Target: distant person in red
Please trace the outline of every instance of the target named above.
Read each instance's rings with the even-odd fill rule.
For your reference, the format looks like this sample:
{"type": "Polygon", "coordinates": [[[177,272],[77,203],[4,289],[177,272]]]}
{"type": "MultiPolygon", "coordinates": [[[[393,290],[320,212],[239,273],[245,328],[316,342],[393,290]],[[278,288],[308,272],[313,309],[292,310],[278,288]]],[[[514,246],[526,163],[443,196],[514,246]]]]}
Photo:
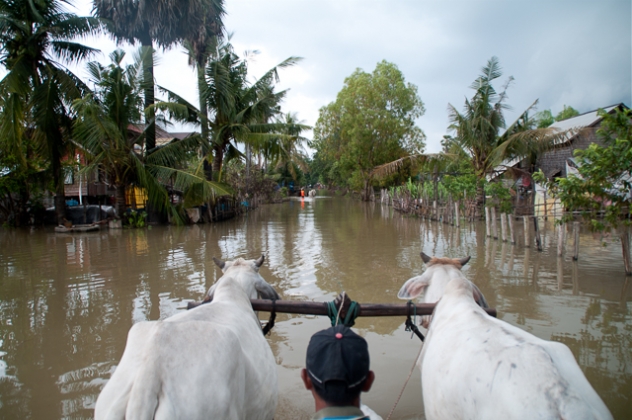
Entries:
{"type": "Polygon", "coordinates": [[[301,189],[300,194],[303,199],[305,197],[305,193],[304,189],[301,189]]]}

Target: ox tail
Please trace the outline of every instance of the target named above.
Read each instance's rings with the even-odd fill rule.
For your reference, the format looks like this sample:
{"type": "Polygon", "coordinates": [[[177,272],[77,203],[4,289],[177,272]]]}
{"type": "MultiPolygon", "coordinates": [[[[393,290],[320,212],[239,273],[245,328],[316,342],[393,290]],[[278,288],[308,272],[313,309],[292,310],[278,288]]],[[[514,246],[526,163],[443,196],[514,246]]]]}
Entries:
{"type": "Polygon", "coordinates": [[[162,383],[155,357],[151,357],[155,360],[149,361],[142,366],[136,376],[130,395],[125,415],[125,419],[153,420],[158,407],[159,397],[161,390],[162,383]]]}

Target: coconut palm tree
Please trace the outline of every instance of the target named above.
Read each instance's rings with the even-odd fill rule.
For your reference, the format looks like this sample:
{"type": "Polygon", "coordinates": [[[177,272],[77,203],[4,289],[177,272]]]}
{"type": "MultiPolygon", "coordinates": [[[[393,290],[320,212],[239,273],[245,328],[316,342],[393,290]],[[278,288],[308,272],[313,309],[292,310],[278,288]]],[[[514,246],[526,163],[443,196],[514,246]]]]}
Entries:
{"type": "Polygon", "coordinates": [[[281,137],[267,148],[267,155],[270,160],[271,166],[274,170],[284,170],[288,172],[293,180],[297,181],[299,169],[306,173],[308,169],[308,157],[304,147],[308,140],[306,137],[301,136],[302,132],[309,128],[300,121],[295,113],[287,113],[278,118],[276,121],[284,126],[279,132],[285,136],[281,137]]]}
{"type": "MultiPolygon", "coordinates": [[[[206,55],[206,47],[212,37],[221,35],[223,28],[222,18],[225,12],[222,0],[132,0],[93,0],[93,11],[96,16],[107,19],[109,30],[119,42],[126,41],[132,43],[139,42],[145,49],[153,49],[154,40],[159,47],[168,48],[186,40],[196,52],[196,62],[203,63],[206,55]]],[[[153,55],[143,54],[146,58],[144,77],[145,82],[144,105],[148,111],[145,120],[148,127],[146,134],[146,149],[148,154],[155,148],[155,131],[153,110],[154,98],[153,55]]]]}
{"type": "Polygon", "coordinates": [[[213,180],[220,181],[223,161],[244,156],[243,152],[239,150],[238,145],[250,146],[254,152],[273,154],[278,140],[290,135],[282,133],[289,128],[309,128],[301,124],[288,125],[287,123],[275,121],[274,117],[280,114],[280,103],[286,95],[286,91],[274,92],[274,85],[279,79],[278,70],[296,64],[301,58],[290,57],[268,71],[259,79],[253,83],[248,82],[248,66],[247,59],[243,59],[235,53],[229,40],[217,46],[206,68],[202,96],[208,110],[208,116],[178,95],[161,87],[168,97],[171,103],[159,103],[157,107],[168,110],[172,118],[182,121],[199,124],[207,118],[209,126],[209,141],[204,150],[213,152],[213,180]]]}
{"type": "Polygon", "coordinates": [[[220,178],[224,154],[230,159],[241,154],[237,148],[237,144],[249,145],[261,151],[270,146],[270,140],[279,138],[280,130],[287,128],[285,123],[270,122],[271,118],[280,113],[280,104],[288,91],[275,92],[273,86],[279,79],[278,70],[296,64],[301,58],[290,57],[268,71],[259,79],[250,85],[247,79],[248,71],[247,60],[242,59],[235,54],[232,45],[228,42],[219,46],[216,54],[214,54],[206,69],[206,84],[203,95],[211,112],[209,123],[213,153],[213,172],[220,178]]]}
{"type": "Polygon", "coordinates": [[[3,113],[0,123],[0,132],[11,134],[1,140],[11,142],[14,148],[23,141],[27,126],[31,129],[29,134],[49,158],[55,192],[56,220],[61,221],[65,215],[64,177],[62,171],[62,161],[69,148],[68,136],[72,125],[68,104],[88,90],[84,83],[61,63],[78,62],[99,51],[71,40],[79,37],[99,33],[101,23],[93,17],[78,17],[64,9],[66,1],[56,0],[22,1],[0,0],[0,63],[9,71],[0,82],[0,90],[6,95],[4,104],[11,103],[11,113],[3,113]]]}
{"type": "Polygon", "coordinates": [[[151,54],[150,49],[141,49],[141,53],[136,56],[135,63],[124,68],[121,64],[126,54],[119,49],[110,55],[112,63],[107,68],[96,62],[88,63],[88,71],[95,86],[94,93],[74,101],[73,107],[78,115],[74,125],[74,136],[87,153],[89,162],[84,171],[89,173],[99,170],[105,172],[108,180],[116,189],[117,215],[122,215],[125,210],[125,188],[131,185],[142,187],[147,193],[150,204],[157,210],[170,210],[172,216],[179,218],[179,213],[170,205],[169,194],[165,186],[168,182],[172,188],[186,193],[188,189],[194,188],[197,194],[208,197],[212,191],[229,192],[220,186],[207,181],[204,177],[187,170],[186,161],[188,157],[187,152],[198,147],[200,143],[200,136],[195,136],[158,148],[150,156],[143,156],[141,147],[144,131],[139,129],[143,110],[143,64],[146,60],[141,54],[151,54]]]}
{"type": "Polygon", "coordinates": [[[484,201],[483,180],[495,170],[505,160],[513,158],[524,158],[547,150],[558,140],[564,137],[567,133],[557,133],[548,128],[534,129],[528,113],[537,106],[537,100],[523,112],[519,116],[512,124],[507,127],[503,111],[509,108],[505,102],[507,97],[506,90],[514,78],[510,77],[499,94],[492,83],[502,75],[501,69],[497,58],[493,56],[482,69],[481,74],[470,87],[476,91],[471,100],[466,99],[463,112],[459,112],[453,105],[449,104],[450,129],[455,133],[454,140],[456,145],[460,146],[470,158],[474,173],[479,181],[477,189],[477,203],[480,208],[484,201]]]}

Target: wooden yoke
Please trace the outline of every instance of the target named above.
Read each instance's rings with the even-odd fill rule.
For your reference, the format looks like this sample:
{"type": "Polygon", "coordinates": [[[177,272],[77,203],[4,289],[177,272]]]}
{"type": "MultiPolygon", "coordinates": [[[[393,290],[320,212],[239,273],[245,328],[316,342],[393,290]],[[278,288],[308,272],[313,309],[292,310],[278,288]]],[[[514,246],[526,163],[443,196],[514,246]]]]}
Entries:
{"type": "MultiPolygon", "coordinates": [[[[436,304],[416,303],[414,305],[400,304],[358,304],[360,309],[358,316],[363,317],[394,316],[400,316],[415,315],[419,316],[432,314],[436,304]]],[[[317,315],[328,315],[328,302],[297,301],[277,300],[274,304],[274,311],[278,313],[302,314],[317,315]]],[[[252,306],[255,311],[262,311],[271,312],[273,309],[273,304],[271,300],[259,299],[251,299],[252,306]]],[[[344,300],[340,316],[343,320],[352,301],[346,293],[341,293],[334,301],[337,308],[340,308],[340,302],[344,300]]],[[[497,317],[497,312],[495,308],[483,308],[489,316],[497,317]]],[[[188,302],[187,309],[191,309],[209,301],[205,301],[199,302],[188,302]]]]}

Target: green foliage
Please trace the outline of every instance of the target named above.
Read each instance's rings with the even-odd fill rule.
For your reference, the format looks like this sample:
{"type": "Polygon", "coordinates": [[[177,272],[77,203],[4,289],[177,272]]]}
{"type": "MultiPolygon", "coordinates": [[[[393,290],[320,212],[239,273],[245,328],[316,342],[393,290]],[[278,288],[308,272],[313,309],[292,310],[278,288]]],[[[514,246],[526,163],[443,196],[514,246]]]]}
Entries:
{"type": "Polygon", "coordinates": [[[536,115],[537,127],[540,128],[544,128],[548,127],[554,123],[555,122],[555,118],[554,118],[550,109],[548,109],[537,113],[536,115]]]}
{"type": "Polygon", "coordinates": [[[498,207],[501,213],[511,213],[513,208],[512,196],[510,192],[510,188],[505,187],[501,182],[490,182],[485,185],[485,192],[487,196],[491,196],[491,200],[486,200],[486,206],[491,207],[493,206],[498,207]]]}
{"type": "Polygon", "coordinates": [[[144,211],[137,211],[132,209],[124,214],[124,220],[127,227],[132,228],[145,228],[146,224],[147,213],[144,211]]]}
{"type": "MultiPolygon", "coordinates": [[[[601,109],[598,113],[603,119],[597,134],[605,141],[605,148],[593,143],[585,150],[575,150],[575,157],[578,168],[578,176],[571,174],[557,181],[546,182],[545,175],[541,172],[534,177],[538,182],[545,182],[554,195],[559,197],[564,206],[572,211],[582,210],[585,218],[590,220],[593,227],[598,230],[631,224],[629,217],[632,198],[632,111],[616,109],[614,113],[607,113],[601,109]]],[[[573,217],[568,215],[566,219],[573,217]]]]}
{"type": "Polygon", "coordinates": [[[422,152],[425,145],[423,132],[415,125],[415,120],[425,112],[422,102],[417,94],[417,87],[405,81],[403,74],[394,64],[383,61],[378,63],[373,73],[367,73],[359,69],[347,78],[335,101],[320,109],[320,114],[314,130],[314,139],[310,146],[316,149],[315,161],[319,162],[325,183],[353,187],[354,189],[367,188],[371,181],[373,168],[407,155],[422,152]]]}
{"type": "Polygon", "coordinates": [[[442,177],[441,184],[454,199],[467,198],[472,198],[476,195],[477,177],[473,174],[451,175],[446,175],[442,177]]]}
{"type": "Polygon", "coordinates": [[[563,110],[558,113],[555,117],[555,121],[560,121],[568,119],[579,115],[579,112],[575,109],[570,106],[564,105],[563,110]]]}

